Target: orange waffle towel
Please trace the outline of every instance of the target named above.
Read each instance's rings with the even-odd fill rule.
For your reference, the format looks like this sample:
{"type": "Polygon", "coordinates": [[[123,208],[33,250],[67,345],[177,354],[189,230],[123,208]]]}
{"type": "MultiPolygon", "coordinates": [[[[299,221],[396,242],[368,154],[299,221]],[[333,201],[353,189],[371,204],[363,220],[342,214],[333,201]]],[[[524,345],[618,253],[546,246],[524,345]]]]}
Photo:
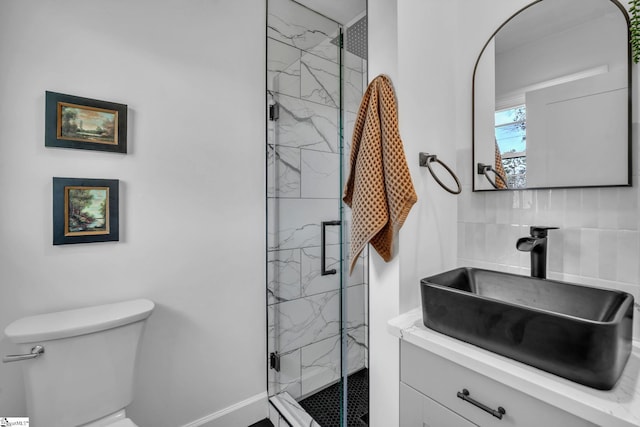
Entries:
{"type": "Polygon", "coordinates": [[[494,179],[499,189],[506,189],[507,187],[505,183],[506,181],[506,173],[503,167],[502,159],[499,147],[496,140],[494,138],[495,154],[495,166],[496,174],[500,176],[502,179],[498,178],[494,179]]]}
{"type": "Polygon", "coordinates": [[[398,126],[398,118],[395,94],[390,79],[386,76],[380,75],[371,82],[366,91],[361,102],[353,134],[350,158],[350,174],[344,189],[343,201],[352,208],[350,259],[350,272],[352,271],[359,255],[367,243],[370,243],[385,261],[389,261],[393,256],[393,243],[394,237],[402,226],[410,210],[417,198],[407,164],[398,126]]]}

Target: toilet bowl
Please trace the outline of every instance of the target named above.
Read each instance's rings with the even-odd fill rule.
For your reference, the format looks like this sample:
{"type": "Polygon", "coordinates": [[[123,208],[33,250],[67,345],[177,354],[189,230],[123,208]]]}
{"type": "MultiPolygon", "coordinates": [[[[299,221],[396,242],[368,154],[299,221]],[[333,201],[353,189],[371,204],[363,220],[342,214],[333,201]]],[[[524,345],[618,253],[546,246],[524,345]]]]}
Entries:
{"type": "Polygon", "coordinates": [[[134,300],[26,317],[12,322],[5,330],[5,335],[16,344],[21,354],[5,357],[3,361],[8,362],[20,361],[23,368],[28,416],[33,427],[137,427],[133,421],[126,417],[125,409],[133,400],[133,382],[138,346],[145,322],[154,308],[154,303],[146,299],[134,300]]]}

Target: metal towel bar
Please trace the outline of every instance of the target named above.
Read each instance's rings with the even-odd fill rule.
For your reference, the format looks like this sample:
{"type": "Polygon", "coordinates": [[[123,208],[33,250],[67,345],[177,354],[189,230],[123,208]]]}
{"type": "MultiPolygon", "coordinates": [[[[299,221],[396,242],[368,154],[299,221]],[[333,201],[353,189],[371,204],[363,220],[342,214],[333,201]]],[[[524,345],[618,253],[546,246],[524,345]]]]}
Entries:
{"type": "Polygon", "coordinates": [[[419,165],[422,167],[427,167],[429,171],[438,184],[444,189],[448,192],[452,194],[460,194],[462,189],[458,178],[454,172],[444,163],[435,156],[437,155],[421,152],[419,154],[419,165]],[[451,175],[455,181],[457,186],[457,190],[454,190],[445,185],[437,176],[432,169],[430,165],[431,162],[436,162],[442,165],[451,175]]]}

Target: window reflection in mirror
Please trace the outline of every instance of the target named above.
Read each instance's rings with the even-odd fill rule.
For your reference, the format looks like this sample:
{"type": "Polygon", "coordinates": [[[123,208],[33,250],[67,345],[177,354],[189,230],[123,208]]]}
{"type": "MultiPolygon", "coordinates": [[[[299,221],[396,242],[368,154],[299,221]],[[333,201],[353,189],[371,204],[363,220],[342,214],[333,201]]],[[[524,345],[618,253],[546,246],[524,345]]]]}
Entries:
{"type": "Polygon", "coordinates": [[[517,106],[501,110],[495,112],[495,136],[506,177],[508,188],[515,189],[526,188],[526,106],[523,104],[517,106]]]}

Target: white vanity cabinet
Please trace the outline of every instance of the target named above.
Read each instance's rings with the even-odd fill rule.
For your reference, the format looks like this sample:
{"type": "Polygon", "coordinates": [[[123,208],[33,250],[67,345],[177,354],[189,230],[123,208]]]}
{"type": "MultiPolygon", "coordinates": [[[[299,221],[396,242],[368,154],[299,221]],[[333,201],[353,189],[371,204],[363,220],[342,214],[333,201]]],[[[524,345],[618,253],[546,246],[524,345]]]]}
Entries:
{"type": "Polygon", "coordinates": [[[400,385],[400,427],[436,427],[440,426],[455,427],[473,427],[477,426],[417,391],[409,386],[401,382],[400,385]]]}
{"type": "Polygon", "coordinates": [[[407,342],[401,341],[401,362],[400,427],[450,427],[454,426],[467,427],[475,425],[485,427],[536,427],[543,426],[588,427],[596,425],[529,396],[521,392],[407,342]],[[459,397],[465,394],[464,390],[468,391],[467,398],[479,403],[476,405],[459,397]],[[504,414],[500,414],[499,408],[504,409],[504,414]],[[502,418],[494,416],[491,411],[502,418]]]}
{"type": "Polygon", "coordinates": [[[640,427],[640,342],[634,342],[631,354],[618,383],[610,390],[599,390],[582,385],[434,331],[424,326],[421,308],[417,307],[388,321],[389,332],[398,338],[400,343],[400,426],[405,427],[467,427],[471,426],[490,427],[572,427],[577,426],[640,427]],[[484,405],[487,411],[457,396],[467,389],[468,397],[484,405]],[[491,414],[500,407],[505,410],[501,420],[491,414]]]}
{"type": "Polygon", "coordinates": [[[400,427],[443,427],[456,426],[467,427],[475,425],[485,427],[537,427],[541,426],[590,427],[596,425],[536,399],[484,376],[409,343],[401,340],[400,351],[400,427]],[[467,398],[477,401],[477,405],[460,398],[464,390],[468,391],[467,398]],[[500,414],[499,408],[504,409],[504,414],[500,414]],[[494,416],[490,411],[501,417],[494,416]],[[484,410],[478,405],[484,405],[484,410]]]}

